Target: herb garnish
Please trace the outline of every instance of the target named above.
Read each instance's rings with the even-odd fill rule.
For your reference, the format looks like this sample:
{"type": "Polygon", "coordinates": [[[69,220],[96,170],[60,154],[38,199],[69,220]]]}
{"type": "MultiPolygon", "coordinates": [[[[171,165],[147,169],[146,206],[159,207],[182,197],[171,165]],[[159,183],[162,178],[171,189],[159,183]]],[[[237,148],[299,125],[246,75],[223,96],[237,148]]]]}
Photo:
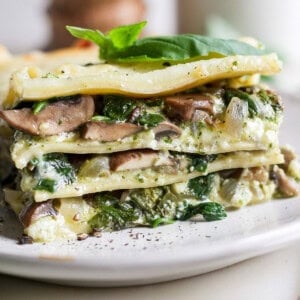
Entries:
{"type": "Polygon", "coordinates": [[[147,22],[145,21],[139,23],[122,26],[114,28],[105,35],[101,31],[71,26],[66,26],[66,29],[75,37],[93,42],[99,46],[99,58],[109,62],[129,63],[127,62],[160,62],[177,63],[185,61],[222,57],[232,55],[261,55],[266,54],[264,50],[256,48],[246,43],[240,41],[220,39],[193,34],[185,34],[170,36],[149,37],[138,39],[138,37],[147,22]]]}

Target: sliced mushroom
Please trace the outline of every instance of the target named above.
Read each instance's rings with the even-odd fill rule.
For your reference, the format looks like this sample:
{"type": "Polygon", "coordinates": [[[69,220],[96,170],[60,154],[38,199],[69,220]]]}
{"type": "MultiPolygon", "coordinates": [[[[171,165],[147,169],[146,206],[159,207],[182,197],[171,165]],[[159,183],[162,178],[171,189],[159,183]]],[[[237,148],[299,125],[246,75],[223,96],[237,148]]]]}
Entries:
{"type": "Polygon", "coordinates": [[[44,136],[54,135],[59,133],[72,131],[87,121],[93,116],[95,108],[94,101],[91,96],[81,96],[72,100],[65,100],[52,103],[46,106],[43,110],[36,114],[29,108],[0,111],[0,117],[4,119],[10,126],[33,135],[44,136]]]}
{"type": "Polygon", "coordinates": [[[141,169],[151,167],[153,166],[170,165],[174,164],[174,161],[170,158],[168,156],[162,157],[159,154],[159,152],[153,150],[147,149],[141,150],[132,150],[123,152],[115,153],[110,157],[110,167],[111,171],[119,171],[137,169],[141,169]]]}
{"type": "Polygon", "coordinates": [[[290,178],[285,174],[284,170],[279,167],[275,165],[272,170],[271,177],[276,183],[279,191],[283,196],[290,197],[298,195],[300,191],[299,190],[299,186],[297,186],[296,182],[290,178]]]}
{"type": "Polygon", "coordinates": [[[167,121],[160,123],[159,125],[152,129],[155,135],[155,139],[158,140],[164,137],[169,136],[179,136],[181,133],[181,129],[175,125],[169,122],[165,122],[167,121]]]}
{"type": "Polygon", "coordinates": [[[180,95],[176,96],[166,97],[164,103],[167,116],[173,119],[178,119],[184,121],[194,121],[194,115],[196,110],[203,110],[211,114],[213,113],[213,103],[211,99],[208,95],[198,94],[189,94],[185,95],[180,95]]]}
{"type": "Polygon", "coordinates": [[[32,203],[29,205],[24,207],[22,211],[20,212],[19,217],[24,227],[27,227],[35,221],[40,218],[48,216],[56,216],[57,214],[56,210],[53,207],[52,202],[50,199],[49,201],[37,203],[32,203]]]}
{"type": "Polygon", "coordinates": [[[84,139],[99,140],[97,141],[107,142],[114,141],[137,133],[143,130],[143,127],[134,124],[128,123],[115,123],[95,122],[87,122],[83,127],[82,136],[84,139]]]}

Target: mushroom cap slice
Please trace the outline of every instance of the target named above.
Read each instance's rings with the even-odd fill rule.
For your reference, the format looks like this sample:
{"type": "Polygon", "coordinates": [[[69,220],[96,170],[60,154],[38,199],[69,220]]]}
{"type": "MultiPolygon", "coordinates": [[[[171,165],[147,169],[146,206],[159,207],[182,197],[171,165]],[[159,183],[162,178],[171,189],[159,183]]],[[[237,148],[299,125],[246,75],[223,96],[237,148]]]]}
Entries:
{"type": "Polygon", "coordinates": [[[42,110],[36,114],[29,108],[0,111],[0,117],[5,120],[8,124],[16,129],[26,132],[33,135],[46,136],[55,135],[64,132],[70,132],[89,120],[93,116],[95,109],[94,99],[90,96],[85,95],[71,100],[59,101],[49,104],[42,110]]]}
{"type": "Polygon", "coordinates": [[[48,200],[48,201],[38,203],[34,202],[27,206],[24,206],[19,215],[19,217],[22,223],[26,228],[36,220],[42,217],[49,216],[56,216],[58,212],[54,209],[53,205],[52,200],[48,200]]]}
{"type": "Polygon", "coordinates": [[[181,133],[182,132],[180,128],[177,126],[169,122],[165,121],[166,122],[162,122],[152,129],[155,135],[155,139],[158,140],[166,136],[179,136],[181,133]]]}
{"type": "Polygon", "coordinates": [[[165,159],[162,159],[160,153],[156,151],[148,149],[144,149],[140,150],[131,150],[123,152],[119,152],[111,155],[109,164],[111,171],[119,171],[139,169],[147,168],[149,167],[163,165],[170,165],[174,164],[174,160],[169,157],[165,157],[165,159]]]}
{"type": "Polygon", "coordinates": [[[164,102],[166,114],[172,119],[176,119],[184,121],[192,121],[196,110],[202,110],[211,113],[213,112],[213,102],[209,96],[201,94],[189,94],[185,95],[181,95],[166,97],[164,102]]]}
{"type": "Polygon", "coordinates": [[[86,123],[83,128],[82,135],[83,138],[105,142],[115,141],[121,139],[125,137],[130,136],[143,130],[143,127],[134,124],[128,123],[108,123],[97,121],[92,121],[86,123]]]}

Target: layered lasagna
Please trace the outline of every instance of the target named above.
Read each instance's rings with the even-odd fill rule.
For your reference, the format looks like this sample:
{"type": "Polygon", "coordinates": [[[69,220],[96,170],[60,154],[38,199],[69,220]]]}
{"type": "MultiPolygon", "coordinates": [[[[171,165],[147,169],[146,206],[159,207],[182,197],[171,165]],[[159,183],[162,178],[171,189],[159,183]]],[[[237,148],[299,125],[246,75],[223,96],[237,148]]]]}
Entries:
{"type": "Polygon", "coordinates": [[[279,95],[259,82],[259,75],[271,75],[280,71],[281,63],[275,54],[243,54],[217,55],[173,63],[165,62],[109,62],[95,59],[92,45],[72,52],[64,51],[57,53],[54,60],[48,60],[53,54],[43,54],[44,59],[30,63],[20,63],[20,58],[12,58],[2,65],[1,74],[6,85],[1,94],[2,109],[0,116],[14,132],[10,148],[11,158],[16,169],[13,183],[3,180],[6,201],[19,217],[24,227],[23,241],[48,242],[61,239],[81,239],[101,232],[141,226],[152,227],[195,218],[206,221],[222,220],[226,215],[226,208],[237,208],[250,204],[264,202],[276,197],[291,197],[298,193],[297,181],[300,177],[300,173],[294,152],[289,147],[279,148],[278,133],[283,113],[283,105],[279,95]]]}

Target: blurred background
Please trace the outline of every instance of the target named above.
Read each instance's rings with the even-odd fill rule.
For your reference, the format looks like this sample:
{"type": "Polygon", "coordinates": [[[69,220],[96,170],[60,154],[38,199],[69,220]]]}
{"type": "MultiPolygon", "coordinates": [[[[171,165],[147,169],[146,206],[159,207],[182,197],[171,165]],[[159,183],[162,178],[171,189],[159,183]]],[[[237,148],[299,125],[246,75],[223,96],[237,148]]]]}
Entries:
{"type": "Polygon", "coordinates": [[[218,0],[25,0],[0,1],[0,44],[4,45],[13,53],[22,53],[37,49],[48,50],[69,45],[73,40],[64,28],[66,24],[86,27],[97,28],[104,31],[121,24],[133,23],[143,20],[149,20],[144,35],[164,35],[187,32],[210,35],[215,37],[232,38],[243,36],[252,36],[263,42],[267,47],[277,52],[284,62],[284,70],[276,79],[280,88],[289,91],[300,91],[300,0],[228,0],[224,1],[218,0]]]}

